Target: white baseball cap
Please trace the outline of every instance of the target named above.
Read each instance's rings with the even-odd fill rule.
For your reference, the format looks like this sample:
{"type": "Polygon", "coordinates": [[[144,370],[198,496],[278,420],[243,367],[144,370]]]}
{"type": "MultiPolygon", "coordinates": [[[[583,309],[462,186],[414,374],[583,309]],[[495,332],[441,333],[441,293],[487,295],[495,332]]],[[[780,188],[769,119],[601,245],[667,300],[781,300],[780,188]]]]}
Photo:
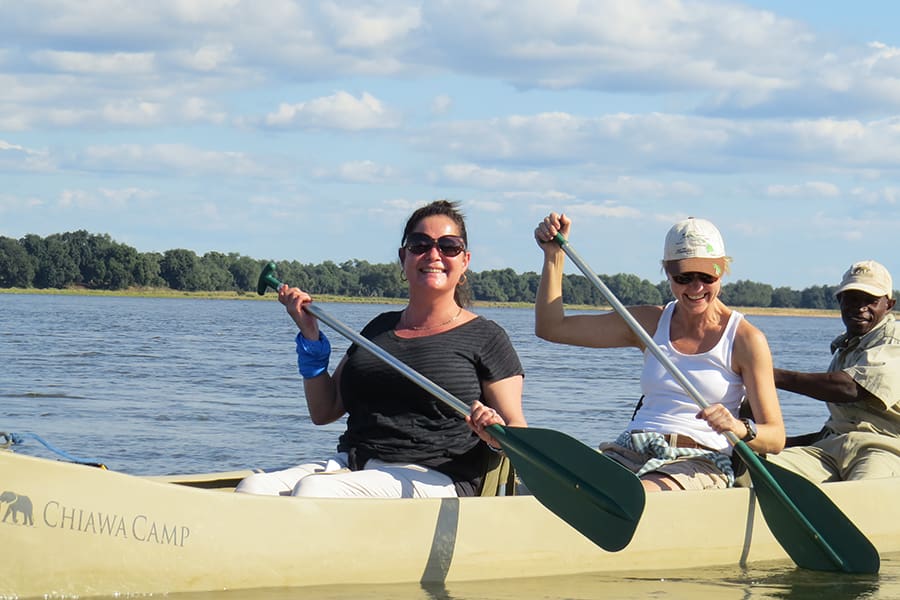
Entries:
{"type": "Polygon", "coordinates": [[[724,241],[718,229],[709,221],[704,219],[690,217],[673,225],[666,236],[663,260],[666,271],[674,275],[691,272],[699,272],[720,278],[726,271],[730,258],[726,256],[724,241]]]}
{"type": "Polygon", "coordinates": [[[873,260],[855,262],[844,274],[838,289],[834,292],[835,296],[847,290],[858,290],[876,297],[887,296],[888,300],[893,298],[893,289],[891,275],[883,265],[873,260]]]}

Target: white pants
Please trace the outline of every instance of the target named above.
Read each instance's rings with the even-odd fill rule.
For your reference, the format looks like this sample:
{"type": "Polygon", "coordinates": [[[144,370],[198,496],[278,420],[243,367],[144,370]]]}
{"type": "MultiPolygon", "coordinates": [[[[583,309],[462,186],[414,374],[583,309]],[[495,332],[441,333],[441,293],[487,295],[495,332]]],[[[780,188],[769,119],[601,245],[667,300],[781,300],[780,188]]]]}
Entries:
{"type": "Polygon", "coordinates": [[[452,497],[457,495],[452,479],[439,471],[413,464],[388,463],[375,459],[367,461],[364,469],[359,471],[349,471],[346,453],[337,453],[329,460],[305,464],[278,471],[253,474],[242,480],[234,492],[267,495],[287,495],[307,497],[371,497],[394,498],[452,497]]]}

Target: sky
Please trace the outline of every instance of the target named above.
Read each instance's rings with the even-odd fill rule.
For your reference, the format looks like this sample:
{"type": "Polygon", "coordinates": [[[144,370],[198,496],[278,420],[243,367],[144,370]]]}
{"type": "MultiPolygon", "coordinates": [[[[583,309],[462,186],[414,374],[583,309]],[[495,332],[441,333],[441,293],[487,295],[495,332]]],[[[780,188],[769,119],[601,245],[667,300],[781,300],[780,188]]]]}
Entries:
{"type": "Polygon", "coordinates": [[[844,270],[856,260],[875,259],[900,278],[900,30],[896,26],[900,5],[893,2],[798,2],[499,0],[246,1],[242,0],[0,0],[0,235],[13,238],[85,230],[150,253],[176,249],[233,253],[265,260],[393,262],[406,218],[418,206],[441,197],[459,201],[466,216],[473,271],[510,268],[519,273],[540,270],[541,253],[533,239],[534,226],[551,210],[573,218],[571,245],[598,274],[628,273],[659,283],[663,241],[671,224],[688,216],[708,218],[720,228],[733,263],[730,278],[797,288],[837,284],[844,270]]]}

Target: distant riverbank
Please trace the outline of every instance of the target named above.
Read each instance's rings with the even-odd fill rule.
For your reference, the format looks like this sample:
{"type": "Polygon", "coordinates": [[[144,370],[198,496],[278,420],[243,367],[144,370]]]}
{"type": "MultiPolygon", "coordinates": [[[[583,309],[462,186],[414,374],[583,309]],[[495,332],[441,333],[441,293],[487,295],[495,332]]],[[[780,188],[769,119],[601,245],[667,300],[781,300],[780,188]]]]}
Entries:
{"type": "MultiPolygon", "coordinates": [[[[0,293],[60,295],[111,296],[158,298],[189,298],[227,300],[271,300],[275,298],[274,291],[261,296],[253,292],[233,292],[203,291],[195,292],[179,291],[166,288],[133,288],[125,290],[90,290],[82,288],[48,289],[22,288],[0,288],[0,293]]],[[[756,307],[733,307],[746,315],[822,317],[840,317],[839,311],[819,309],[756,307]]],[[[316,299],[321,302],[350,303],[362,304],[366,303],[381,304],[405,304],[407,300],[399,298],[369,297],[352,297],[329,295],[317,295],[316,299]]],[[[530,308],[533,304],[520,302],[505,303],[501,302],[483,302],[475,301],[473,307],[497,307],[530,308]]],[[[566,308],[574,310],[593,310],[604,311],[611,310],[610,306],[567,305],[566,308]]]]}

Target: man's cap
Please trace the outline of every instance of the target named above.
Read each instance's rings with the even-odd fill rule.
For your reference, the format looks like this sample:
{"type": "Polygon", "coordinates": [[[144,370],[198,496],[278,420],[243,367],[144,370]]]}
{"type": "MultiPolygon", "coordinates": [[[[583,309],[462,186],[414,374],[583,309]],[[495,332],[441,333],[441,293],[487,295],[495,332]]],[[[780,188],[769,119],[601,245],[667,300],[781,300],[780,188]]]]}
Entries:
{"type": "Polygon", "coordinates": [[[873,260],[865,260],[854,263],[844,274],[838,289],[834,292],[835,296],[845,291],[852,290],[861,291],[876,297],[887,296],[889,300],[893,298],[893,288],[891,275],[883,265],[873,260]]]}

